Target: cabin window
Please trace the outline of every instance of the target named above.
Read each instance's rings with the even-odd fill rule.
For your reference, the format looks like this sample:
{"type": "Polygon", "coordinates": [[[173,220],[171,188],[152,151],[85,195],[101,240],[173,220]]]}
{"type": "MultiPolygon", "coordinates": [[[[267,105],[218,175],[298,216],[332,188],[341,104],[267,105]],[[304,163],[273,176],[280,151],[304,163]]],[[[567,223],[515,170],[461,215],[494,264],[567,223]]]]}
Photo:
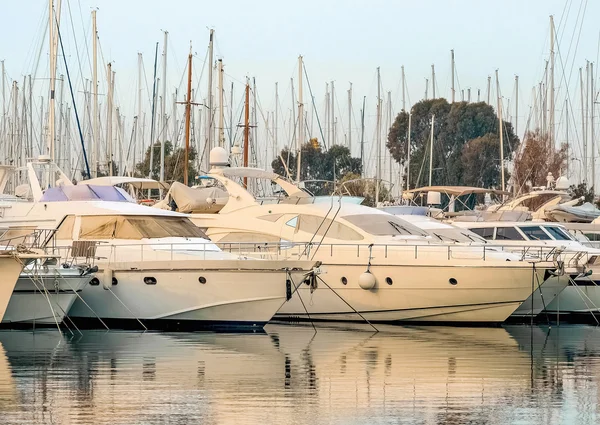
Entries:
{"type": "Polygon", "coordinates": [[[298,216],[295,217],[286,222],[286,225],[291,227],[296,228],[298,220],[298,216]]]}
{"type": "Polygon", "coordinates": [[[528,239],[533,240],[549,240],[551,239],[549,235],[545,232],[538,226],[530,226],[526,227],[522,227],[520,228],[522,232],[526,235],[528,239]]]}
{"type": "Polygon", "coordinates": [[[486,240],[492,240],[493,238],[494,232],[494,228],[472,228],[471,231],[486,240]]]}
{"type": "Polygon", "coordinates": [[[272,243],[280,243],[280,237],[266,234],[246,232],[231,232],[226,235],[218,241],[219,246],[223,243],[233,243],[237,242],[242,243],[263,243],[267,242],[272,243]]]}
{"type": "Polygon", "coordinates": [[[510,240],[515,241],[520,240],[524,240],[523,236],[521,235],[515,227],[497,227],[496,230],[496,235],[495,240],[510,240]]]}
{"type": "Polygon", "coordinates": [[[262,220],[273,222],[277,221],[279,218],[283,216],[283,214],[269,214],[267,215],[259,216],[258,218],[262,220]]]}
{"type": "Polygon", "coordinates": [[[561,228],[553,226],[544,226],[544,229],[556,240],[573,240],[570,236],[566,231],[561,228]]]}
{"type": "Polygon", "coordinates": [[[427,233],[415,226],[395,216],[388,214],[359,214],[355,215],[348,215],[343,217],[345,220],[358,227],[367,233],[377,236],[389,236],[414,235],[426,237],[427,233]]]}
{"type": "Polygon", "coordinates": [[[328,218],[310,215],[300,215],[297,230],[320,236],[324,236],[340,240],[353,241],[364,240],[363,236],[348,226],[332,220],[328,218]]]}
{"type": "Polygon", "coordinates": [[[83,216],[81,219],[81,225],[79,239],[132,239],[178,237],[195,237],[208,239],[206,235],[186,217],[160,216],[83,216]]]}

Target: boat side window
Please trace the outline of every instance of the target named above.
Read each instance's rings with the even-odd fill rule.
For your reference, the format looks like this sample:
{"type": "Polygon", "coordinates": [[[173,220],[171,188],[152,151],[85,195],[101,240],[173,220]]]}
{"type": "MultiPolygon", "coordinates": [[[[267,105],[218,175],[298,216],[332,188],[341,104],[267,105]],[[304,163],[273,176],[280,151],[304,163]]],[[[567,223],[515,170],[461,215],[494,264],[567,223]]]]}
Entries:
{"type": "Polygon", "coordinates": [[[392,236],[411,235],[427,237],[427,233],[410,223],[395,216],[388,214],[359,214],[355,215],[348,215],[341,217],[345,220],[356,226],[367,233],[378,236],[392,236]]]}
{"type": "Polygon", "coordinates": [[[164,216],[82,216],[81,222],[79,239],[85,240],[104,239],[133,239],[152,238],[175,237],[195,237],[208,239],[206,235],[186,217],[164,216]]]}
{"type": "Polygon", "coordinates": [[[524,240],[523,236],[521,235],[515,227],[497,227],[496,230],[496,235],[495,240],[524,240]]]}
{"type": "Polygon", "coordinates": [[[551,240],[550,236],[546,233],[538,226],[528,226],[526,227],[522,227],[520,228],[523,233],[531,240],[551,240]]]}
{"type": "Polygon", "coordinates": [[[486,240],[493,240],[494,228],[471,228],[469,230],[486,240]]]}
{"type": "Polygon", "coordinates": [[[298,216],[296,216],[286,222],[286,225],[291,227],[296,228],[297,226],[298,220],[298,216]]]}
{"type": "Polygon", "coordinates": [[[326,236],[334,239],[351,241],[364,240],[363,236],[348,226],[328,218],[304,214],[300,215],[297,230],[321,236],[326,236]]]}
{"type": "Polygon", "coordinates": [[[274,222],[278,220],[279,218],[283,216],[283,214],[269,214],[257,217],[262,220],[274,222]]]}
{"type": "Polygon", "coordinates": [[[544,226],[543,228],[556,240],[572,240],[565,232],[561,228],[553,226],[544,226]]]}

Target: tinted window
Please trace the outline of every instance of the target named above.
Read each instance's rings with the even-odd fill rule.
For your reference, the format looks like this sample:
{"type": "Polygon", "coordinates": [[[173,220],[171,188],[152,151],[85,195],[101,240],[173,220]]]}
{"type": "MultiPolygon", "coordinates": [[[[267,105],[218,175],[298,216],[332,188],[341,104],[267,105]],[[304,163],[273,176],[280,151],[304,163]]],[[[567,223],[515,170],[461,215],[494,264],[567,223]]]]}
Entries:
{"type": "Polygon", "coordinates": [[[487,240],[492,240],[493,238],[493,228],[472,228],[470,230],[483,238],[487,240]]]}
{"type": "Polygon", "coordinates": [[[538,226],[531,226],[529,227],[521,227],[521,229],[530,240],[550,240],[551,238],[538,226]]]}
{"type": "Polygon", "coordinates": [[[358,227],[369,234],[380,236],[387,236],[410,235],[427,236],[427,233],[410,223],[390,214],[361,214],[357,215],[352,215],[344,216],[343,218],[352,224],[358,227]]]}
{"type": "Polygon", "coordinates": [[[517,229],[513,227],[498,227],[496,230],[496,240],[524,240],[523,236],[519,233],[517,229]]]}
{"type": "Polygon", "coordinates": [[[572,239],[568,236],[564,230],[558,227],[550,226],[544,226],[544,229],[556,240],[570,240],[572,239]]]}

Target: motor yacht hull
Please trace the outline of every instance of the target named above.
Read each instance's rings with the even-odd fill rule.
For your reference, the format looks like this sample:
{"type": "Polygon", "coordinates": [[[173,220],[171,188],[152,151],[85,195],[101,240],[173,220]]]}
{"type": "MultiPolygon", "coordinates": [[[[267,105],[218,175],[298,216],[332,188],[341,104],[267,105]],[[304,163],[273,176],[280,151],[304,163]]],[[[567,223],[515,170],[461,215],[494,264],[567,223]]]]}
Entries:
{"type": "Polygon", "coordinates": [[[113,263],[109,268],[100,263],[96,281],[92,280],[82,293],[82,299],[75,302],[69,315],[80,322],[100,324],[96,317],[103,319],[107,324],[119,327],[141,327],[137,320],[141,320],[145,326],[155,328],[200,328],[213,327],[260,328],[269,321],[286,300],[286,295],[292,292],[291,281],[299,283],[311,269],[313,263],[305,261],[278,262],[255,260],[186,260],[178,262],[156,261],[152,265],[139,263],[113,263]],[[289,272],[281,268],[282,264],[296,270],[289,272]]]}
{"type": "Polygon", "coordinates": [[[0,257],[0,321],[3,320],[18,278],[24,265],[16,258],[10,255],[4,255],[0,257]]]}
{"type": "Polygon", "coordinates": [[[509,318],[519,320],[517,319],[536,317],[546,308],[568,287],[569,281],[569,276],[554,276],[545,280],[539,287],[535,283],[536,289],[533,293],[509,318]]]}
{"type": "Polygon", "coordinates": [[[546,310],[550,316],[563,315],[570,315],[572,316],[583,315],[586,317],[580,317],[585,320],[589,319],[593,320],[591,313],[596,315],[600,314],[600,287],[598,283],[588,278],[580,278],[573,281],[565,288],[553,302],[549,304],[546,310]]]}
{"type": "MultiPolygon", "coordinates": [[[[312,292],[309,286],[302,284],[296,296],[286,303],[276,315],[276,319],[299,320],[305,319],[343,321],[399,322],[460,323],[482,323],[486,324],[503,323],[532,293],[532,270],[526,263],[520,266],[503,266],[420,265],[416,262],[412,265],[392,265],[372,266],[370,270],[378,281],[373,289],[365,290],[358,285],[358,278],[365,270],[365,265],[339,264],[323,264],[318,288],[312,292]],[[347,283],[343,284],[344,277],[347,283]]],[[[536,269],[541,280],[545,269],[536,269]]]]}
{"type": "Polygon", "coordinates": [[[79,294],[93,277],[89,275],[82,276],[80,270],[50,267],[51,268],[41,268],[35,271],[26,269],[19,276],[2,322],[2,326],[23,325],[55,325],[61,323],[79,294]]]}

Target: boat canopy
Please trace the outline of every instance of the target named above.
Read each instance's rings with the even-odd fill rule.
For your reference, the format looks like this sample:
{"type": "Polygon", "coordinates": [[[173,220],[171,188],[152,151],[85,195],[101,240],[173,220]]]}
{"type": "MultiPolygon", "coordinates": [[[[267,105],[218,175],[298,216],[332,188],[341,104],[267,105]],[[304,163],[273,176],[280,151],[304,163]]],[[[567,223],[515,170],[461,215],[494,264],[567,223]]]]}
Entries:
{"type": "Polygon", "coordinates": [[[46,189],[40,199],[40,202],[53,202],[76,201],[101,201],[124,202],[134,202],[122,189],[111,186],[97,186],[86,184],[87,185],[64,186],[54,187],[46,189]]]}
{"type": "Polygon", "coordinates": [[[429,192],[437,192],[444,193],[449,195],[453,195],[456,197],[464,195],[473,194],[479,194],[492,193],[500,195],[510,195],[511,192],[494,189],[479,188],[475,187],[461,186],[428,186],[405,191],[406,193],[429,192]]]}
{"type": "Polygon", "coordinates": [[[101,177],[85,180],[78,183],[81,185],[106,186],[113,186],[121,184],[127,184],[138,190],[157,189],[162,189],[169,190],[169,184],[165,182],[160,182],[153,179],[124,176],[107,176],[105,177],[101,177]]]}

